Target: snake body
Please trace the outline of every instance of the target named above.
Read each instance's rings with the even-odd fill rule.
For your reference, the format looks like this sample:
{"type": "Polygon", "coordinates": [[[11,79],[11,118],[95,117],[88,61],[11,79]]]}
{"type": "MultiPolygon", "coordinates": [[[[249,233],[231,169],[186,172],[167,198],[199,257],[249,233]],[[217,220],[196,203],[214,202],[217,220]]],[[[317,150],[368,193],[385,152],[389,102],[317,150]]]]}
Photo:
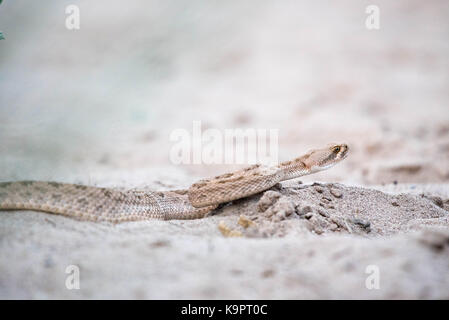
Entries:
{"type": "Polygon", "coordinates": [[[338,144],[310,151],[299,158],[268,167],[260,165],[256,165],[240,170],[208,179],[203,179],[194,184],[187,190],[153,192],[143,191],[120,191],[114,189],[54,182],[34,181],[27,181],[5,182],[0,183],[0,210],[33,210],[68,216],[81,220],[118,222],[154,219],[166,220],[175,219],[193,219],[202,218],[214,209],[220,204],[253,195],[268,189],[282,181],[324,170],[343,160],[347,156],[348,148],[346,144],[338,144]]]}

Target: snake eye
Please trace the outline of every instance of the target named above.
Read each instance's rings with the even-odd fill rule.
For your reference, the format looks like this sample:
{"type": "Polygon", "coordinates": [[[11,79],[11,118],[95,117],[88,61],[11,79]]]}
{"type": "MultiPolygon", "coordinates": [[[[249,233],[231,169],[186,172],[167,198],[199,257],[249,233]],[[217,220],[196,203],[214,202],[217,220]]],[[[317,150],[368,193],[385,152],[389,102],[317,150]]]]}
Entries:
{"type": "Polygon", "coordinates": [[[340,152],[341,148],[340,146],[336,146],[335,148],[334,146],[333,152],[337,154],[340,152]]]}

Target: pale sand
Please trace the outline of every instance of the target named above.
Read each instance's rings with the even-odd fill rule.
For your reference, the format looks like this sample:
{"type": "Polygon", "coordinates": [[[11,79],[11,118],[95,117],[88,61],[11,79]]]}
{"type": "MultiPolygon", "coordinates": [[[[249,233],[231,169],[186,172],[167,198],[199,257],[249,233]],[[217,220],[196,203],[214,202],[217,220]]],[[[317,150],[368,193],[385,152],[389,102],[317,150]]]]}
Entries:
{"type": "Polygon", "coordinates": [[[279,160],[287,160],[330,142],[347,142],[351,149],[348,158],[333,169],[295,181],[283,183],[281,188],[222,207],[213,216],[193,221],[149,221],[114,225],[83,222],[38,212],[0,212],[0,298],[216,298],[449,298],[448,200],[449,196],[449,43],[449,5],[447,1],[375,1],[380,9],[380,30],[365,29],[366,5],[357,0],[331,4],[327,1],[228,1],[219,3],[135,0],[124,11],[122,2],[80,0],[81,30],[69,31],[64,26],[64,4],[48,1],[31,2],[3,1],[0,11],[0,29],[7,39],[0,41],[0,180],[48,180],[125,188],[144,187],[157,190],[186,187],[197,179],[233,170],[234,166],[176,165],[169,159],[171,132],[181,127],[191,132],[193,121],[201,120],[204,128],[227,128],[279,129],[279,160]],[[66,290],[66,267],[73,264],[80,267],[81,290],[66,290]],[[379,289],[367,289],[365,282],[372,267],[379,269],[379,289]],[[256,224],[246,229],[238,224],[241,214],[256,224]],[[233,233],[243,237],[224,238],[217,225],[233,233]],[[342,194],[338,198],[330,193],[329,182],[342,194]]]}
{"type": "MultiPolygon", "coordinates": [[[[237,299],[381,298],[449,298],[449,198],[414,195],[403,193],[394,195],[375,190],[337,185],[300,185],[289,183],[284,186],[253,197],[230,204],[216,211],[213,216],[194,221],[151,221],[126,223],[115,225],[75,221],[64,217],[34,212],[9,212],[0,214],[0,298],[72,298],[237,299]],[[68,290],[65,286],[66,277],[65,270],[70,264],[80,267],[80,290],[68,290]],[[365,282],[369,275],[365,272],[373,265],[379,270],[379,289],[367,289],[365,282]],[[243,237],[229,238],[222,236],[217,226],[222,221],[231,229],[241,232],[243,237]],[[256,216],[255,225],[246,229],[238,224],[240,214],[252,219],[256,216]],[[272,202],[275,194],[281,197],[272,202]],[[323,204],[323,198],[331,199],[323,204]]],[[[449,185],[441,185],[440,189],[449,191],[449,185]]],[[[414,192],[427,186],[416,185],[414,192]]]]}

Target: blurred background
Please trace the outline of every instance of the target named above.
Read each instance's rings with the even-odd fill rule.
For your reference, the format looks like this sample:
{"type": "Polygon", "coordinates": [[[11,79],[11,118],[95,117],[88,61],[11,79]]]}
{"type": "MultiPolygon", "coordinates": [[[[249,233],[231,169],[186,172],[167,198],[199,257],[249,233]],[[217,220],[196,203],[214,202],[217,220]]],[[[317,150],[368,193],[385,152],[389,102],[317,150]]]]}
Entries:
{"type": "Polygon", "coordinates": [[[193,121],[200,120],[204,128],[238,128],[279,129],[279,159],[285,160],[302,154],[310,148],[320,147],[330,142],[347,142],[351,148],[350,158],[336,168],[304,180],[333,180],[357,184],[386,184],[396,182],[449,182],[449,1],[443,1],[249,1],[104,1],[49,1],[4,0],[0,7],[0,28],[6,39],[0,41],[0,180],[33,179],[119,184],[125,181],[139,183],[158,180],[166,186],[192,182],[196,178],[220,173],[230,168],[213,165],[174,165],[169,157],[171,131],[181,128],[191,131],[193,121]],[[65,26],[67,5],[77,5],[80,10],[80,30],[68,30],[65,26]],[[366,29],[366,7],[373,4],[380,8],[380,30],[366,29]]]}

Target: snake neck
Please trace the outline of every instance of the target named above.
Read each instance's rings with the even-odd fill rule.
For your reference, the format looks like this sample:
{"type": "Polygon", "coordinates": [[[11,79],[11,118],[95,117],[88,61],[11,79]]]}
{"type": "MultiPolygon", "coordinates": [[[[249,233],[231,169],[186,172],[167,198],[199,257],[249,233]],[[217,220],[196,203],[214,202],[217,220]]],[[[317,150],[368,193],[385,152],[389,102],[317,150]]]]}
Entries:
{"type": "Polygon", "coordinates": [[[312,173],[312,171],[306,164],[303,160],[302,157],[289,161],[283,162],[278,165],[278,169],[281,171],[282,175],[282,181],[297,178],[302,176],[307,175],[312,173]]]}

